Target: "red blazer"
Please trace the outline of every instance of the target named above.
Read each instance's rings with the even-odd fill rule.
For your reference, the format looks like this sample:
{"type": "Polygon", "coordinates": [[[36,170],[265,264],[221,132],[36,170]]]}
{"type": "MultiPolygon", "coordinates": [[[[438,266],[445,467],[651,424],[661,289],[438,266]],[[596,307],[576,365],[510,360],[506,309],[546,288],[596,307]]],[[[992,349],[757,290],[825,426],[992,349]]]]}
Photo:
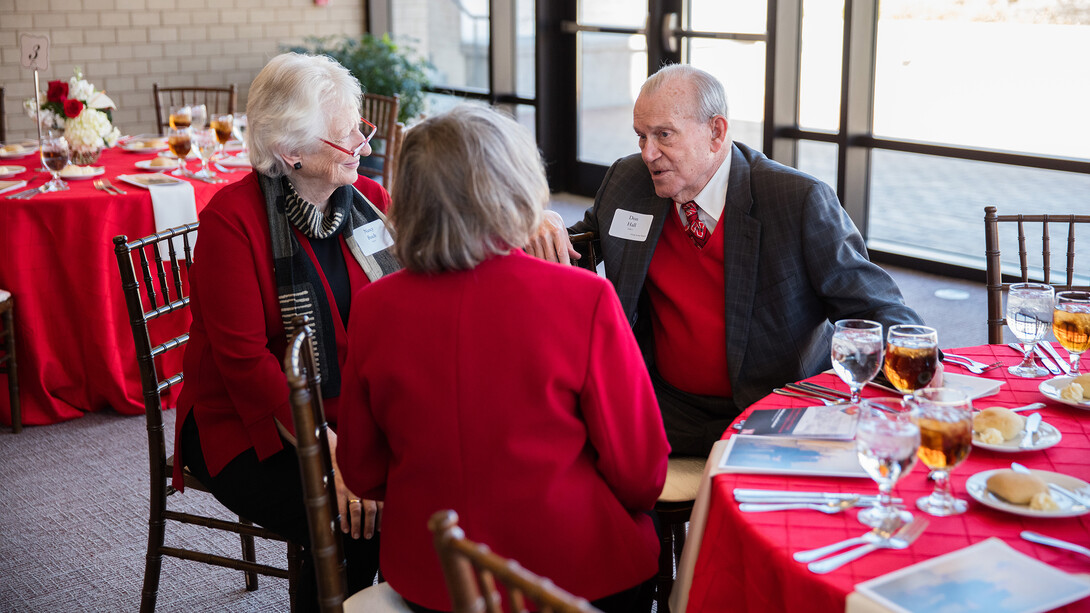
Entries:
{"type": "Polygon", "coordinates": [[[487,260],[473,270],[432,275],[398,272],[373,283],[355,295],[349,328],[350,350],[343,382],[337,457],[346,483],[357,496],[383,499],[381,565],[385,577],[400,595],[427,608],[450,610],[451,606],[426,522],[433,512],[447,508],[457,510],[466,533],[575,594],[594,600],[633,586],[654,575],[659,547],[649,515],[665,481],[669,448],[647,370],[613,288],[606,280],[577,268],[548,263],[518,252],[487,260]]]}
{"type": "MultiPolygon", "coordinates": [[[[283,448],[274,417],[290,429],[292,422],[287,383],[281,367],[287,341],[280,313],[266,209],[255,172],[217,193],[200,215],[200,228],[194,250],[194,262],[189,272],[192,324],[183,362],[185,381],[178,401],[173,486],[183,490],[180,436],[186,416],[193,410],[207,466],[213,476],[241,453],[253,447],[262,461],[283,448]]],[[[381,185],[362,176],[355,186],[383,212],[389,204],[389,195],[381,185]]],[[[348,338],[336,307],[331,308],[339,361],[343,368],[348,338]]],[[[349,253],[341,237],[353,293],[369,281],[349,253]]],[[[326,412],[335,422],[338,398],[325,400],[326,412]]],[[[331,292],[323,276],[324,291],[331,292]]],[[[330,294],[329,304],[336,304],[330,294]]]]}

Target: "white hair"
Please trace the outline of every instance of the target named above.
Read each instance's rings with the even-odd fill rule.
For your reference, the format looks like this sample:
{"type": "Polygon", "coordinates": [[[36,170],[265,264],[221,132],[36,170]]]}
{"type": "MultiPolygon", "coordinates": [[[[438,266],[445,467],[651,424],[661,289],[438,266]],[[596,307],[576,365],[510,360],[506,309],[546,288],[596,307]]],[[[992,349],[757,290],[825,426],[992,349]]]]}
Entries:
{"type": "Polygon", "coordinates": [[[358,80],[345,68],[330,57],[290,53],[285,53],[275,57],[266,64],[250,86],[246,110],[248,126],[247,134],[251,163],[257,171],[272,177],[286,175],[290,169],[282,156],[302,151],[311,151],[320,146],[319,138],[327,138],[330,116],[352,108],[358,117],[360,112],[362,91],[358,80]]]}
{"type": "Polygon", "coordinates": [[[694,119],[704,122],[711,120],[714,116],[721,115],[728,119],[728,107],[725,92],[722,84],[716,77],[705,71],[687,64],[671,64],[663,67],[653,75],[648,78],[641,87],[640,94],[651,94],[667,83],[679,79],[692,84],[695,89],[696,99],[696,115],[694,119]]]}

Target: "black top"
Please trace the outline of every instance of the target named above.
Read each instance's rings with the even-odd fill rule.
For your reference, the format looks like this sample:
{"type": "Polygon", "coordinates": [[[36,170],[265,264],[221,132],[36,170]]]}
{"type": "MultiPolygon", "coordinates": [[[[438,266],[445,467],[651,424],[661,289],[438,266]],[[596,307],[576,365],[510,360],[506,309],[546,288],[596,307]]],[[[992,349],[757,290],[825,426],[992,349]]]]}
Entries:
{"type": "Polygon", "coordinates": [[[317,260],[326,278],[340,314],[343,325],[347,328],[351,297],[351,287],[345,260],[341,247],[338,232],[327,238],[321,239],[307,237],[317,260]]]}

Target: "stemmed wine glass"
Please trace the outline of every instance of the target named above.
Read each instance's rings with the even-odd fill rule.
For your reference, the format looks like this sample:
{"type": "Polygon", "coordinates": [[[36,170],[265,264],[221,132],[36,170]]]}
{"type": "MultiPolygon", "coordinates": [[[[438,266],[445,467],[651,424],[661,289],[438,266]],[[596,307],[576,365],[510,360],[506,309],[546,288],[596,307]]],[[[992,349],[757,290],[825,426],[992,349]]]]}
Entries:
{"type": "Polygon", "coordinates": [[[245,153],[248,151],[248,146],[245,138],[248,125],[246,114],[237,114],[234,118],[233,127],[238,140],[242,143],[242,152],[245,153]]]}
{"type": "Polygon", "coordinates": [[[834,370],[844,383],[848,386],[851,393],[850,403],[856,406],[860,405],[862,388],[876,376],[881,366],[884,347],[881,323],[860,319],[846,319],[835,322],[835,329],[831,342],[831,357],[834,370]]]}
{"type": "Polygon", "coordinates": [[[196,104],[191,106],[191,127],[198,129],[202,129],[207,126],[208,116],[206,105],[202,104],[196,104]]]}
{"type": "Polygon", "coordinates": [[[218,145],[215,131],[209,128],[195,129],[191,129],[191,148],[197,155],[201,164],[201,169],[193,175],[202,179],[216,180],[216,175],[208,167],[209,162],[218,145]]]}
{"type": "Polygon", "coordinates": [[[915,464],[921,439],[920,430],[907,411],[890,413],[869,405],[863,405],[860,411],[856,434],[856,448],[860,465],[879,486],[879,497],[876,505],[858,513],[859,522],[872,527],[883,527],[893,530],[910,521],[914,518],[910,512],[893,504],[891,496],[893,487],[900,478],[911,471],[915,464]]]}
{"type": "Polygon", "coordinates": [[[169,116],[169,127],[173,129],[184,129],[190,127],[192,119],[191,114],[191,107],[184,105],[171,108],[169,116]]]}
{"type": "Polygon", "coordinates": [[[1079,376],[1080,355],[1090,348],[1090,292],[1082,291],[1063,291],[1056,293],[1052,327],[1053,333],[1061,345],[1070,353],[1071,375],[1079,376]]]}
{"type": "Polygon", "coordinates": [[[1009,328],[1022,343],[1024,352],[1023,361],[1018,365],[1009,367],[1008,371],[1017,377],[1031,378],[1047,376],[1049,372],[1034,361],[1034,347],[1044,337],[1051,326],[1053,316],[1054,290],[1050,285],[1039,283],[1017,283],[1010,286],[1007,299],[1006,322],[1009,328]]]}
{"type": "Polygon", "coordinates": [[[968,506],[965,500],[955,498],[952,494],[949,481],[949,472],[967,458],[972,446],[972,405],[968,396],[961,390],[941,387],[918,390],[907,402],[911,409],[912,420],[918,425],[920,437],[918,457],[930,470],[931,479],[935,482],[933,493],[917,500],[917,507],[926,513],[935,516],[948,516],[965,512],[968,506]]]}
{"type": "Polygon", "coordinates": [[[912,393],[929,385],[937,372],[939,361],[938,353],[937,330],[928,326],[900,324],[889,327],[887,340],[888,344],[883,369],[884,374],[893,386],[902,393],[912,393]]]}
{"type": "Polygon", "coordinates": [[[186,167],[186,159],[192,147],[191,133],[189,128],[179,129],[171,127],[168,131],[168,144],[171,151],[178,159],[178,168],[170,174],[177,176],[185,176],[189,173],[186,167]]]}
{"type": "Polygon", "coordinates": [[[232,136],[234,125],[234,117],[230,114],[219,114],[213,116],[210,125],[215,132],[215,137],[218,144],[217,151],[222,159],[225,152],[225,146],[232,136]]]}
{"type": "Polygon", "coordinates": [[[58,173],[68,164],[70,155],[69,145],[63,136],[52,133],[43,137],[41,143],[41,162],[50,173],[52,178],[41,190],[50,192],[68,190],[68,185],[60,177],[58,173]]]}

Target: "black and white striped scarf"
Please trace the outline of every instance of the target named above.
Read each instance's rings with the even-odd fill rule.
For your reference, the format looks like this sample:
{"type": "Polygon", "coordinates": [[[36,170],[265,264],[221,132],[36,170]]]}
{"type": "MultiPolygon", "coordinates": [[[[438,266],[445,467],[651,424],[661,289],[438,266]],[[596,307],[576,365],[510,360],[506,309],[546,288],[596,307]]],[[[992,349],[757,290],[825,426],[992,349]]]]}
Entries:
{"type": "Polygon", "coordinates": [[[372,282],[399,269],[399,265],[388,249],[366,256],[354,237],[355,229],[379,219],[385,222],[385,216],[353,186],[344,186],[334,191],[329,200],[329,216],[325,215],[297,195],[287,178],[273,178],[258,173],[259,184],[264,197],[269,221],[275,275],[283,324],[289,339],[293,332],[292,321],[297,316],[308,316],[316,331],[314,353],[321,378],[323,398],[338,397],[340,390],[340,377],[331,307],[316,267],[291,230],[292,225],[311,238],[324,239],[341,232],[354,259],[372,282]]]}

